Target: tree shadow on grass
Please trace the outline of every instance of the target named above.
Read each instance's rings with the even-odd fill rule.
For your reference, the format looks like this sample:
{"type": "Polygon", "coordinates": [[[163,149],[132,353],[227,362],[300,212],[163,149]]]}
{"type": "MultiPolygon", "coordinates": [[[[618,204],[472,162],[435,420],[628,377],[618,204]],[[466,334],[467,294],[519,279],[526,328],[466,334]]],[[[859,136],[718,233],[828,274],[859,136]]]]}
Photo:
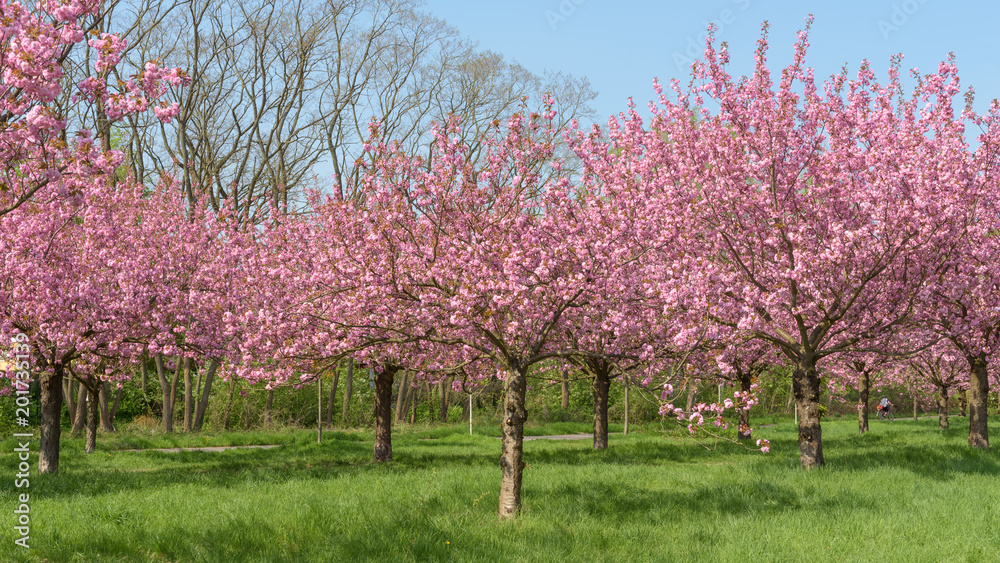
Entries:
{"type": "Polygon", "coordinates": [[[957,475],[978,474],[995,476],[1000,475],[1000,464],[995,453],[973,449],[965,445],[937,445],[933,447],[926,447],[910,444],[888,444],[880,447],[832,449],[832,453],[826,456],[828,464],[834,469],[867,470],[890,467],[910,471],[917,475],[942,481],[954,479],[957,475]]]}
{"type": "MultiPolygon", "coordinates": [[[[824,432],[823,443],[826,471],[863,471],[889,468],[909,471],[919,476],[941,480],[950,480],[966,474],[1000,475],[1000,455],[993,450],[975,450],[966,444],[968,425],[955,424],[949,429],[938,429],[936,420],[905,421],[874,423],[865,434],[846,432],[840,427],[829,433],[824,432]]],[[[798,447],[796,434],[785,431],[772,441],[772,451],[779,452],[791,463],[798,464],[798,447]]]]}
{"type": "MultiPolygon", "coordinates": [[[[59,475],[40,479],[37,488],[46,498],[97,496],[118,491],[153,490],[176,485],[195,484],[213,488],[234,488],[249,483],[281,483],[294,479],[329,479],[367,473],[425,470],[476,465],[483,467],[499,466],[500,444],[489,439],[422,441],[412,438],[398,439],[394,445],[394,461],[389,463],[373,463],[371,441],[360,441],[353,435],[339,439],[325,440],[323,444],[289,444],[273,449],[240,449],[217,452],[188,451],[176,452],[132,452],[100,450],[89,456],[74,449],[64,450],[59,475]]],[[[595,464],[646,465],[705,462],[718,453],[704,450],[696,445],[673,442],[654,438],[614,444],[606,451],[593,451],[588,443],[528,443],[525,459],[527,463],[538,466],[549,464],[583,466],[595,464]]],[[[0,490],[9,489],[8,484],[0,484],[0,490]]]]}
{"type": "MultiPolygon", "coordinates": [[[[281,483],[294,479],[331,479],[363,474],[471,466],[499,466],[500,442],[485,437],[459,438],[428,441],[405,435],[394,441],[394,461],[387,464],[372,462],[371,441],[352,435],[329,435],[322,445],[295,443],[268,450],[234,450],[222,452],[98,452],[89,457],[77,451],[66,451],[59,476],[38,479],[38,491],[48,497],[96,496],[122,490],[153,490],[180,484],[198,484],[215,488],[233,488],[249,483],[281,483]]],[[[943,432],[931,427],[907,429],[886,427],[861,435],[833,431],[824,440],[828,471],[874,470],[887,467],[904,469],[918,475],[939,480],[953,479],[958,474],[1000,475],[1000,464],[995,453],[973,450],[965,446],[961,427],[943,432]]],[[[688,439],[668,436],[646,435],[611,441],[609,449],[596,452],[589,441],[572,442],[538,441],[525,444],[525,462],[535,467],[556,466],[668,466],[676,464],[729,465],[761,464],[789,468],[798,467],[798,445],[794,431],[767,433],[772,444],[772,454],[761,454],[756,448],[723,442],[705,448],[688,439]]],[[[776,489],[762,498],[764,507],[771,501],[786,507],[788,496],[776,489]]],[[[709,491],[708,496],[693,494],[697,504],[714,503],[709,497],[726,491],[709,491]]],[[[10,482],[0,484],[0,491],[10,490],[10,482]]],[[[729,501],[719,505],[733,506],[729,501]]]]}
{"type": "MultiPolygon", "coordinates": [[[[61,461],[60,473],[33,481],[31,485],[47,498],[93,496],[119,491],[150,490],[185,484],[198,484],[215,488],[232,488],[248,483],[272,482],[277,483],[303,478],[326,478],[350,475],[371,466],[371,446],[362,442],[348,441],[318,446],[289,445],[271,449],[239,449],[220,452],[187,451],[179,452],[115,452],[99,451],[89,456],[76,452],[66,452],[61,461]]],[[[0,485],[0,490],[8,488],[5,483],[0,485]]]]}
{"type": "MultiPolygon", "coordinates": [[[[611,518],[619,521],[638,518],[649,518],[659,514],[664,520],[709,513],[720,515],[771,514],[799,509],[803,504],[800,494],[792,488],[772,480],[754,479],[743,479],[707,484],[691,488],[672,484],[670,489],[651,490],[648,485],[639,483],[607,482],[595,477],[582,483],[560,484],[540,490],[537,486],[525,491],[525,504],[549,507],[570,504],[573,513],[582,513],[595,518],[611,518]]],[[[864,507],[876,508],[876,501],[848,493],[836,499],[834,503],[853,508],[864,507]]]]}

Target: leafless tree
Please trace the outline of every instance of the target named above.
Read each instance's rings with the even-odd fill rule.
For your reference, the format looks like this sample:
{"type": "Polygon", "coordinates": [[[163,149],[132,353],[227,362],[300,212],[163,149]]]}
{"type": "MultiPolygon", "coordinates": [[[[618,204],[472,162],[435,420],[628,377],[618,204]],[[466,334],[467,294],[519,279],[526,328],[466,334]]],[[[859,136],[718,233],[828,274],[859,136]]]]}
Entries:
{"type": "Polygon", "coordinates": [[[460,37],[459,32],[438,18],[422,12],[418,0],[257,0],[247,3],[234,0],[189,0],[161,5],[151,0],[134,0],[109,15],[132,45],[128,56],[134,65],[151,58],[186,69],[194,80],[191,86],[174,94],[181,112],[173,122],[162,126],[148,116],[135,116],[121,135],[133,174],[150,182],[169,174],[192,203],[204,196],[215,210],[227,199],[243,223],[258,223],[274,208],[292,211],[300,204],[305,187],[344,191],[357,177],[356,161],[361,155],[371,121],[378,121],[384,135],[415,151],[428,143],[431,122],[445,123],[453,114],[460,119],[471,145],[496,120],[508,115],[526,99],[540,100],[543,92],[552,92],[561,107],[561,119],[587,116],[594,94],[586,80],[551,72],[541,77],[460,37]],[[317,177],[318,170],[330,170],[330,181],[317,177]]]}

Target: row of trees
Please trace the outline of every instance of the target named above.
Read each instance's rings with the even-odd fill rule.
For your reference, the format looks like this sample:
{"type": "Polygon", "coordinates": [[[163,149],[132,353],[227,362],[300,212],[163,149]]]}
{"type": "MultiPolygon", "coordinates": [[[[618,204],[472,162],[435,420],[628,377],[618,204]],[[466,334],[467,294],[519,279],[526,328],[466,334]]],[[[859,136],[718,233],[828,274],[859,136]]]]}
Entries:
{"type": "MultiPolygon", "coordinates": [[[[1000,103],[984,116],[951,108],[959,91],[956,65],[947,61],[905,95],[896,61],[882,84],[865,64],[853,81],[844,73],[818,85],[804,62],[809,29],[799,35],[793,62],[775,84],[766,63],[766,31],[758,45],[754,75],[735,81],[727,74],[728,50],[710,41],[687,89],[675,80],[644,119],[633,106],[602,128],[566,127],[559,101],[548,95],[535,113],[524,106],[501,122],[443,120],[426,147],[402,132],[389,114],[371,124],[350,173],[339,175],[331,194],[311,192],[305,213],[293,213],[287,199],[296,173],[281,160],[301,147],[274,116],[252,122],[253,148],[216,169],[199,169],[194,158],[213,159],[209,141],[171,145],[186,154],[178,167],[159,171],[156,189],[144,188],[136,133],[126,154],[113,149],[109,122],[140,119],[151,106],[160,121],[195,127],[203,102],[183,101],[203,87],[196,68],[238,72],[242,62],[270,70],[303,64],[304,46],[240,51],[257,40],[238,34],[232,59],[194,60],[195,83],[183,90],[188,74],[151,64],[116,89],[110,79],[126,45],[98,28],[106,21],[97,4],[41,4],[3,43],[13,58],[39,28],[66,46],[20,58],[41,66],[4,95],[8,116],[0,141],[9,154],[0,220],[2,336],[30,342],[31,368],[38,371],[42,394],[41,473],[57,471],[63,381],[70,375],[97,398],[105,382],[132,377],[134,366],[152,362],[164,393],[164,426],[173,425],[173,392],[182,373],[189,407],[193,361],[204,367],[206,398],[215,375],[274,385],[314,383],[345,359],[374,372],[375,460],[391,460],[392,387],[404,371],[412,384],[451,382],[463,391],[496,379],[504,383],[499,515],[513,518],[520,509],[528,376],[582,370],[593,380],[596,448],[607,446],[607,397],[614,377],[658,393],[661,413],[697,430],[708,418],[724,428],[735,411],[740,438],[749,439],[755,373],[776,361],[791,364],[803,468],[823,466],[820,408],[821,374],[858,374],[862,393],[871,374],[923,357],[963,361],[970,402],[970,446],[988,448],[986,395],[997,330],[995,149],[1000,103]],[[67,114],[57,112],[62,64],[83,36],[87,20],[96,74],[76,82],[75,115],[95,115],[98,135],[67,139],[67,114]],[[720,403],[676,407],[693,373],[718,373],[739,383],[740,391],[720,403]],[[966,125],[982,129],[974,149],[966,142],[966,125]],[[270,186],[263,201],[252,195],[259,185],[270,186]],[[181,101],[156,105],[167,94],[181,101]],[[570,150],[581,174],[564,157],[570,150]]],[[[253,74],[225,97],[235,120],[225,132],[210,120],[212,134],[243,136],[238,111],[271,101],[269,86],[285,88],[291,81],[253,74]]],[[[298,42],[330,30],[330,21],[305,34],[305,19],[257,9],[249,34],[269,21],[277,27],[258,38],[270,42],[284,30],[298,42]]],[[[311,108],[304,90],[277,104],[287,116],[311,108]]],[[[93,450],[99,401],[91,401],[87,451],[93,450]]],[[[323,129],[318,138],[340,147],[337,129],[323,129]]]]}

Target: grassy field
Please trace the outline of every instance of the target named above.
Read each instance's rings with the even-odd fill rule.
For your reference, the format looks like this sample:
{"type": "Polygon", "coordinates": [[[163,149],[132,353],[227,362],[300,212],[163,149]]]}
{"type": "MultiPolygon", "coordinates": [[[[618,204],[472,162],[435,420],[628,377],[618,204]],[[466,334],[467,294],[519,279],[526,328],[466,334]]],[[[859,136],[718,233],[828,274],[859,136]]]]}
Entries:
{"type": "MultiPolygon", "coordinates": [[[[65,440],[59,476],[31,479],[31,550],[14,548],[11,524],[0,529],[0,561],[672,561],[989,561],[1000,552],[1000,454],[967,449],[965,419],[953,418],[953,428],[941,433],[932,419],[872,423],[872,432],[859,437],[854,420],[847,419],[824,422],[825,469],[808,473],[799,470],[794,429],[790,420],[756,432],[773,443],[770,455],[726,443],[699,444],[676,433],[663,434],[655,427],[628,436],[612,435],[608,451],[594,452],[589,441],[527,441],[522,516],[514,523],[497,522],[499,443],[494,428],[479,428],[471,438],[466,427],[403,430],[394,435],[395,462],[371,463],[371,432],[325,433],[322,446],[309,431],[200,436],[136,434],[102,436],[98,452],[85,457],[81,440],[65,440]],[[215,452],[125,452],[124,448],[281,443],[279,449],[215,452]]],[[[4,476],[0,482],[0,506],[9,524],[14,504],[12,440],[2,442],[4,476]]],[[[531,429],[533,434],[587,431],[586,425],[563,424],[531,429]]]]}

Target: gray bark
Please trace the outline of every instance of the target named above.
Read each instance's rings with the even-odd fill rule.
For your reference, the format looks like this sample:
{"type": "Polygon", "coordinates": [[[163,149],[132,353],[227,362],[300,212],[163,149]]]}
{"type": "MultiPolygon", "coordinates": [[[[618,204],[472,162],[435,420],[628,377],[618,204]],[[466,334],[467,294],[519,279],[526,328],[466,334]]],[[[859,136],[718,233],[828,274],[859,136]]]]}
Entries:
{"type": "Polygon", "coordinates": [[[223,427],[226,429],[230,429],[232,408],[237,381],[235,377],[231,377],[229,384],[229,393],[224,415],[223,427]]]}
{"type": "Polygon", "coordinates": [[[86,424],[86,404],[88,400],[88,394],[85,386],[78,383],[78,392],[71,433],[72,437],[79,437],[82,433],[86,424]]]}
{"type": "Polygon", "coordinates": [[[939,429],[947,429],[949,426],[949,406],[948,387],[943,385],[938,386],[939,392],[938,400],[939,422],[939,429]]]}
{"type": "Polygon", "coordinates": [[[326,411],[326,419],[325,421],[328,427],[332,427],[332,422],[334,407],[334,402],[339,381],[340,370],[339,372],[339,366],[334,369],[333,378],[330,388],[326,411]]]}
{"type": "MultiPolygon", "coordinates": [[[[89,396],[98,398],[88,402],[88,409],[87,424],[85,442],[85,454],[92,454],[96,449],[96,444],[98,424],[101,415],[100,410],[100,399],[101,391],[91,388],[89,391],[89,396]]],[[[97,388],[100,389],[101,384],[97,384],[97,388]]]]}
{"type": "Polygon", "coordinates": [[[694,406],[697,393],[697,384],[693,379],[689,379],[687,386],[687,394],[686,401],[685,412],[691,413],[694,406]]]}
{"type": "Polygon", "coordinates": [[[628,435],[629,431],[629,385],[628,374],[624,378],[624,422],[623,435],[628,435]]]}
{"type": "Polygon", "coordinates": [[[984,353],[970,358],[971,374],[969,389],[969,436],[968,440],[970,447],[981,449],[989,449],[988,428],[988,413],[987,409],[988,397],[988,386],[987,359],[984,353]]]}
{"type": "Polygon", "coordinates": [[[162,420],[165,432],[170,433],[173,431],[173,411],[172,398],[169,384],[166,375],[166,370],[163,355],[158,353],[154,359],[156,370],[161,386],[163,404],[162,407],[162,420]]]}
{"type": "Polygon", "coordinates": [[[57,474],[59,462],[59,444],[61,433],[62,383],[64,376],[64,366],[60,363],[56,363],[51,372],[43,370],[39,376],[40,390],[40,444],[38,474],[57,474]]]}
{"type": "Polygon", "coordinates": [[[218,361],[214,359],[209,359],[207,365],[203,389],[201,391],[201,398],[197,406],[193,426],[193,430],[198,432],[202,429],[211,391],[212,384],[219,365],[218,361]]]}
{"type": "MultiPolygon", "coordinates": [[[[750,429],[750,411],[747,409],[740,408],[738,414],[738,426],[737,431],[738,439],[742,441],[748,441],[752,439],[752,432],[750,429]]],[[[744,393],[749,393],[752,385],[752,374],[748,369],[747,371],[739,370],[739,381],[740,391],[744,393]]]]}
{"type": "Polygon", "coordinates": [[[392,386],[395,375],[398,370],[395,366],[387,366],[380,372],[376,370],[375,377],[375,424],[374,461],[379,462],[392,461],[392,446],[391,442],[392,416],[391,404],[392,400],[392,386]]]}
{"type": "Polygon", "coordinates": [[[859,403],[861,407],[858,412],[859,433],[863,434],[869,430],[869,412],[868,408],[870,388],[870,375],[869,370],[862,368],[859,374],[859,403]]]}
{"type": "Polygon", "coordinates": [[[568,372],[567,368],[562,370],[561,391],[561,406],[564,410],[569,408],[569,381],[568,372]]]}
{"type": "MultiPolygon", "coordinates": [[[[426,379],[423,386],[427,402],[429,418],[429,422],[432,422],[439,417],[438,405],[434,400],[431,384],[426,379]]],[[[416,411],[416,406],[414,410],[416,411]]]]}
{"type": "Polygon", "coordinates": [[[793,394],[795,399],[798,418],[798,442],[800,450],[800,461],[803,469],[811,469],[821,467],[825,465],[822,449],[822,440],[819,407],[820,383],[814,358],[801,358],[793,373],[793,394]]]}
{"type": "Polygon", "coordinates": [[[514,519],[521,508],[521,494],[523,471],[525,464],[523,460],[523,434],[524,424],[527,419],[526,394],[527,368],[518,367],[510,370],[505,382],[504,404],[503,417],[501,421],[502,439],[502,453],[500,463],[502,472],[499,499],[499,518],[504,519],[514,519]]]}
{"type": "Polygon", "coordinates": [[[351,359],[348,363],[346,377],[344,392],[342,414],[343,424],[345,427],[349,424],[350,406],[353,390],[353,381],[354,363],[351,359]]]}
{"type": "Polygon", "coordinates": [[[173,429],[173,420],[175,411],[178,386],[183,368],[184,358],[179,355],[176,360],[176,365],[170,387],[170,406],[171,428],[171,432],[173,429]]]}
{"type": "Polygon", "coordinates": [[[594,362],[591,366],[593,377],[592,386],[594,401],[594,435],[593,446],[596,451],[608,448],[608,400],[611,380],[610,379],[611,366],[604,362],[594,362]]]}
{"type": "Polygon", "coordinates": [[[448,413],[450,405],[450,378],[446,378],[439,382],[440,396],[441,402],[439,412],[439,421],[445,424],[448,420],[448,413]]]}
{"type": "Polygon", "coordinates": [[[396,402],[396,411],[395,420],[397,424],[403,422],[405,419],[405,410],[406,400],[408,393],[408,373],[404,370],[400,379],[396,402]]]}
{"type": "Polygon", "coordinates": [[[192,370],[195,369],[192,358],[184,358],[184,368],[183,366],[184,382],[183,424],[185,432],[190,432],[192,428],[193,387],[192,382],[192,370]]]}
{"type": "MultiPolygon", "coordinates": [[[[412,424],[415,422],[415,415],[417,403],[417,398],[416,396],[419,390],[419,387],[413,387],[412,382],[407,385],[407,393],[404,408],[404,420],[409,416],[409,423],[412,424]],[[411,406],[413,410],[411,412],[411,406]]],[[[413,374],[411,374],[411,379],[413,378],[413,374]]]]}
{"type": "MultiPolygon", "coordinates": [[[[108,394],[109,384],[101,381],[99,389],[99,405],[101,429],[107,432],[115,432],[112,412],[113,408],[109,405],[108,394]]],[[[116,395],[119,401],[121,389],[116,389],[116,395]]]]}
{"type": "Polygon", "coordinates": [[[64,378],[62,385],[62,393],[70,420],[71,424],[74,418],[76,410],[76,403],[73,396],[75,381],[71,378],[64,378]]]}
{"type": "Polygon", "coordinates": [[[274,389],[268,389],[267,393],[265,409],[263,418],[265,426],[267,426],[271,424],[274,393],[274,389]]]}

